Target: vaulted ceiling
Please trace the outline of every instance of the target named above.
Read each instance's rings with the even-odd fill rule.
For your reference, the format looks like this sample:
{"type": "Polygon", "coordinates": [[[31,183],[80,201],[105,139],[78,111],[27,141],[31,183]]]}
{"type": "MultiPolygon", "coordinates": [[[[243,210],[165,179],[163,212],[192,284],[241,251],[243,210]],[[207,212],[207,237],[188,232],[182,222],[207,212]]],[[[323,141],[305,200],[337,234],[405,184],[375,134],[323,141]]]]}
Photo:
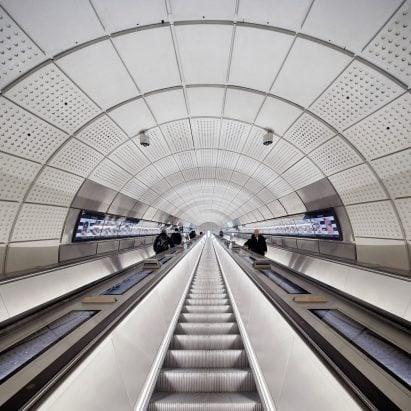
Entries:
{"type": "Polygon", "coordinates": [[[392,0],[118,0],[1,0],[0,21],[1,36],[0,109],[1,129],[0,170],[0,208],[2,212],[1,242],[28,240],[27,223],[45,214],[51,219],[42,238],[56,238],[72,200],[85,179],[92,180],[150,206],[196,224],[211,222],[220,225],[237,218],[244,223],[288,214],[280,199],[291,195],[304,206],[294,191],[327,177],[346,206],[356,235],[405,239],[410,236],[411,92],[410,1],[392,0]],[[384,228],[374,228],[362,219],[371,210],[384,228]],[[261,141],[266,129],[274,130],[274,144],[265,147],[261,141]],[[144,129],[151,139],[150,147],[140,147],[138,134],[144,129]]]}

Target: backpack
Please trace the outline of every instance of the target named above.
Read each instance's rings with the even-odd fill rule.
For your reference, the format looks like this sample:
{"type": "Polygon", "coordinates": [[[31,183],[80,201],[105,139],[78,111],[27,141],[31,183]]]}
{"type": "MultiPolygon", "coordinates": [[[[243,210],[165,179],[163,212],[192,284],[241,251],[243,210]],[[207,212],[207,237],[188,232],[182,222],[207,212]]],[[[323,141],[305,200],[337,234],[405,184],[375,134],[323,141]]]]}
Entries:
{"type": "Polygon", "coordinates": [[[169,240],[167,236],[164,236],[160,235],[157,239],[155,247],[155,251],[158,253],[159,253],[168,249],[169,247],[169,240]]]}

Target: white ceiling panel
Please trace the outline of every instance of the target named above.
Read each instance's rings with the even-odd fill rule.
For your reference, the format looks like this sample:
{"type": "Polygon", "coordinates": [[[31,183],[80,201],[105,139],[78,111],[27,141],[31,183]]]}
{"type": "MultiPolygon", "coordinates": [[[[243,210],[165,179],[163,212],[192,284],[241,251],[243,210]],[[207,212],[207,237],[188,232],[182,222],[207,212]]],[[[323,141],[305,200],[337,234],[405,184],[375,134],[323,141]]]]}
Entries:
{"type": "Polygon", "coordinates": [[[174,156],[181,170],[186,169],[192,169],[197,167],[197,159],[194,150],[188,150],[190,151],[186,151],[174,154],[174,156]]]}
{"type": "Polygon", "coordinates": [[[267,189],[268,189],[278,198],[282,197],[292,192],[293,188],[281,177],[279,177],[267,185],[267,189]]]}
{"type": "Polygon", "coordinates": [[[399,213],[400,217],[406,236],[407,239],[411,240],[411,198],[408,198],[404,199],[396,200],[395,203],[397,209],[399,213]]]}
{"type": "Polygon", "coordinates": [[[314,149],[336,134],[332,129],[308,113],[304,113],[291,127],[284,136],[284,138],[296,146],[305,153],[307,153],[314,149]]]}
{"type": "Polygon", "coordinates": [[[274,130],[275,133],[282,136],[284,133],[298,117],[302,112],[302,110],[288,103],[286,103],[278,99],[267,97],[257,118],[255,124],[264,128],[274,130]]]}
{"type": "MultiPolygon", "coordinates": [[[[215,177],[215,168],[213,167],[201,167],[200,166],[199,171],[200,178],[205,179],[214,179],[215,177]]],[[[214,189],[214,185],[213,184],[208,190],[210,194],[213,194],[214,189]]]]}
{"type": "Polygon", "coordinates": [[[45,59],[45,55],[0,7],[0,28],[1,32],[0,53],[1,58],[0,60],[2,67],[0,73],[0,89],[15,79],[22,74],[38,64],[45,59]]]}
{"type": "Polygon", "coordinates": [[[380,201],[382,202],[377,202],[353,205],[346,207],[355,236],[364,237],[389,238],[398,239],[404,238],[403,237],[399,222],[391,202],[389,201],[380,201]]]}
{"type": "Polygon", "coordinates": [[[183,170],[182,173],[186,181],[190,181],[199,179],[199,175],[198,170],[197,168],[191,168],[189,169],[183,170]]]}
{"type": "Polygon", "coordinates": [[[382,180],[392,197],[394,198],[411,196],[411,149],[403,151],[372,161],[372,165],[382,180]]]}
{"type": "Polygon", "coordinates": [[[156,183],[151,185],[150,186],[151,189],[160,195],[170,191],[172,188],[170,184],[164,179],[162,179],[156,183]]]}
{"type": "Polygon", "coordinates": [[[312,111],[338,129],[343,130],[364,117],[395,98],[403,92],[402,88],[384,75],[365,64],[358,61],[354,61],[313,105],[312,111]]]}
{"type": "Polygon", "coordinates": [[[219,142],[219,146],[221,149],[240,152],[250,131],[251,126],[247,124],[236,121],[227,120],[223,120],[221,132],[219,142]]]}
{"type": "Polygon", "coordinates": [[[175,186],[182,183],[186,183],[185,182],[183,175],[182,176],[181,172],[177,172],[179,173],[176,173],[167,177],[168,182],[174,187],[175,186]]]}
{"type": "Polygon", "coordinates": [[[163,157],[167,156],[171,154],[171,152],[163,136],[159,127],[157,127],[147,131],[146,132],[150,139],[150,145],[145,147],[140,145],[140,137],[138,136],[133,139],[133,142],[138,145],[142,153],[151,161],[155,161],[163,157]]]}
{"type": "Polygon", "coordinates": [[[83,178],[49,167],[45,167],[37,179],[30,191],[26,200],[27,202],[36,203],[65,206],[70,206],[71,202],[84,180],[83,178]]]}
{"type": "Polygon", "coordinates": [[[8,243],[9,234],[19,207],[18,203],[0,201],[0,243],[8,243]]]}
{"type": "Polygon", "coordinates": [[[216,180],[221,180],[226,181],[230,180],[232,172],[232,170],[225,168],[221,168],[217,167],[215,171],[216,180]]]}
{"type": "Polygon", "coordinates": [[[245,143],[242,149],[242,153],[249,156],[259,160],[263,160],[276,144],[278,141],[279,137],[273,134],[273,144],[267,146],[263,144],[263,137],[267,132],[265,130],[257,127],[252,127],[251,131],[245,141],[245,143]]]}
{"type": "MultiPolygon", "coordinates": [[[[263,189],[265,187],[260,183],[258,182],[254,179],[249,179],[244,186],[246,190],[254,194],[255,194],[263,189]]],[[[249,194],[249,193],[246,194],[248,195],[244,195],[244,196],[246,200],[249,194]]]]}
{"type": "Polygon", "coordinates": [[[73,132],[100,112],[97,106],[68,79],[53,63],[51,63],[34,72],[18,83],[5,93],[10,99],[58,127],[69,132],[73,132]]]}
{"type": "Polygon", "coordinates": [[[132,176],[128,173],[122,168],[108,159],[104,159],[93,171],[90,175],[90,179],[115,190],[120,191],[121,189],[132,176]]]}
{"type": "Polygon", "coordinates": [[[188,115],[185,103],[184,95],[182,89],[165,92],[157,93],[150,95],[146,98],[147,102],[153,113],[158,123],[163,123],[179,119],[186,118],[188,115]]]}
{"type": "Polygon", "coordinates": [[[221,19],[233,20],[235,15],[236,7],[236,0],[191,0],[188,2],[185,0],[170,0],[171,8],[171,12],[175,20],[188,20],[192,19],[197,20],[206,19],[210,20],[221,19]]]}
{"type": "Polygon", "coordinates": [[[161,130],[162,130],[166,140],[172,152],[179,152],[185,150],[189,150],[193,148],[193,139],[191,131],[190,124],[188,120],[182,120],[180,121],[172,122],[161,126],[161,130]]]}
{"type": "Polygon", "coordinates": [[[252,175],[253,178],[265,185],[274,179],[277,175],[272,169],[268,167],[263,164],[262,163],[252,175]]]}
{"type": "Polygon", "coordinates": [[[267,204],[275,200],[276,200],[277,197],[269,190],[265,188],[264,189],[257,193],[257,197],[266,204],[267,204]]]}
{"type": "Polygon", "coordinates": [[[311,4],[311,0],[241,0],[239,3],[239,8],[238,15],[241,20],[250,21],[288,29],[296,31],[299,30],[302,24],[311,4]]]}
{"type": "MultiPolygon", "coordinates": [[[[409,86],[411,83],[410,44],[411,27],[410,22],[411,4],[409,1],[405,1],[402,6],[397,12],[365,49],[362,56],[388,72],[409,86]],[[408,58],[404,57],[408,51],[408,58]]],[[[386,2],[389,6],[397,4],[398,0],[394,2],[386,2]]]]}
{"type": "Polygon", "coordinates": [[[255,89],[267,92],[270,88],[279,69],[292,43],[294,36],[270,30],[258,29],[239,26],[236,30],[232,59],[230,69],[229,84],[232,84],[255,89]]]}
{"type": "Polygon", "coordinates": [[[166,176],[174,173],[180,171],[179,167],[176,161],[173,156],[168,156],[154,163],[154,164],[163,176],[166,176]]]}
{"type": "Polygon", "coordinates": [[[237,89],[228,89],[227,92],[224,111],[224,116],[230,118],[240,120],[247,122],[253,123],[256,116],[260,107],[264,100],[264,96],[260,94],[245,91],[237,89]]]}
{"type": "Polygon", "coordinates": [[[164,0],[150,0],[148,3],[147,0],[117,0],[114,2],[111,0],[91,0],[104,26],[109,33],[129,28],[141,26],[149,24],[160,23],[162,20],[167,21],[168,17],[165,2],[164,0]]]}
{"type": "Polygon", "coordinates": [[[208,117],[206,116],[215,117],[220,117],[222,114],[223,102],[225,93],[225,89],[221,87],[188,87],[186,91],[188,98],[189,105],[190,111],[191,116],[196,117],[208,117]]]}
{"type": "Polygon", "coordinates": [[[321,172],[311,160],[305,157],[289,169],[283,174],[283,178],[296,190],[297,190],[323,178],[323,174],[321,172]]]}
{"type": "Polygon", "coordinates": [[[401,3],[401,0],[346,0],[342,2],[338,0],[316,0],[313,5],[301,31],[305,33],[340,46],[341,47],[359,53],[363,48],[381,27],[385,24],[387,17],[391,15],[401,3]]]}
{"type": "Polygon", "coordinates": [[[143,93],[168,87],[176,86],[181,84],[174,47],[172,40],[170,27],[162,27],[153,29],[139,31],[114,38],[114,43],[127,67],[133,77],[139,88],[143,93]]]}
{"type": "Polygon", "coordinates": [[[304,204],[298,195],[294,192],[293,192],[289,194],[279,199],[279,200],[283,206],[286,210],[288,214],[294,214],[301,213],[306,211],[306,208],[304,204]]]}
{"type": "Polygon", "coordinates": [[[133,178],[125,185],[121,191],[123,193],[133,198],[138,200],[143,193],[147,188],[145,185],[135,178],[133,178]]]}
{"type": "Polygon", "coordinates": [[[318,148],[309,154],[309,156],[314,163],[321,169],[324,174],[328,176],[335,173],[357,165],[363,162],[362,158],[358,154],[352,147],[343,140],[341,136],[337,136],[323,144],[318,148]]]}
{"type": "Polygon", "coordinates": [[[344,54],[333,49],[306,39],[298,38],[294,44],[292,49],[272,89],[272,93],[278,95],[305,107],[309,106],[326,88],[350,62],[351,58],[344,54]]]}
{"type": "Polygon", "coordinates": [[[150,165],[140,172],[135,176],[138,180],[142,182],[147,186],[149,187],[159,181],[163,179],[163,177],[161,174],[154,165],[150,165]]]}
{"type": "Polygon", "coordinates": [[[239,154],[238,153],[230,152],[231,151],[218,150],[217,163],[216,162],[217,167],[225,168],[231,170],[233,170],[235,167],[239,158],[239,154]]]}
{"type": "Polygon", "coordinates": [[[176,26],[177,42],[181,60],[184,79],[186,84],[225,84],[228,66],[228,59],[230,52],[230,47],[233,28],[229,25],[198,24],[196,25],[190,25],[176,26]]]}
{"type": "Polygon", "coordinates": [[[101,154],[95,150],[81,142],[75,139],[71,139],[63,146],[51,160],[48,164],[80,176],[87,177],[94,168],[104,158],[101,154]]]}
{"type": "Polygon", "coordinates": [[[109,112],[110,117],[130,136],[134,136],[143,130],[149,129],[156,125],[156,123],[152,115],[143,99],[139,99],[123,105],[109,112]]]}
{"type": "Polygon", "coordinates": [[[211,148],[218,147],[219,136],[220,132],[220,125],[221,123],[219,119],[206,118],[204,119],[192,119],[191,121],[193,133],[195,148],[211,148]]]}
{"type": "Polygon", "coordinates": [[[270,210],[267,206],[263,206],[258,209],[258,210],[262,215],[264,219],[270,219],[274,217],[271,211],[270,210]]]}
{"type": "Polygon", "coordinates": [[[88,1],[80,0],[73,0],[69,1],[61,0],[38,0],[34,2],[30,0],[2,0],[2,3],[5,7],[36,43],[51,56],[89,40],[104,35],[104,31],[91,5],[88,1]]]}
{"type": "Polygon", "coordinates": [[[246,184],[245,183],[249,178],[249,176],[243,173],[238,172],[234,171],[232,174],[231,181],[232,181],[237,184],[242,185],[246,184]]]}
{"type": "Polygon", "coordinates": [[[0,199],[12,201],[21,201],[26,193],[29,186],[36,176],[42,165],[33,162],[0,152],[0,199]]]}
{"type": "Polygon", "coordinates": [[[136,146],[132,141],[128,141],[113,152],[109,157],[113,161],[127,170],[130,174],[134,175],[151,163],[136,146]]]}
{"type": "Polygon", "coordinates": [[[152,204],[159,196],[157,193],[150,189],[147,189],[141,196],[139,199],[141,201],[147,204],[152,204]]]}
{"type": "Polygon", "coordinates": [[[361,165],[354,167],[336,174],[330,177],[331,182],[338,193],[344,204],[353,204],[386,199],[387,196],[382,186],[367,164],[361,164],[361,165]]]}
{"type": "Polygon", "coordinates": [[[367,159],[372,159],[386,155],[407,148],[411,146],[411,93],[406,94],[369,116],[344,132],[344,134],[360,151],[367,159]]]}
{"type": "Polygon", "coordinates": [[[138,91],[114,49],[110,41],[106,40],[81,49],[58,60],[57,63],[72,80],[91,98],[102,107],[106,109],[138,95],[138,91]]]}
{"type": "Polygon", "coordinates": [[[242,172],[251,176],[260,165],[261,163],[258,161],[254,159],[244,155],[240,155],[240,156],[235,169],[237,171],[242,172]]]}
{"type": "Polygon", "coordinates": [[[264,161],[264,163],[271,167],[275,171],[279,174],[283,173],[287,169],[298,161],[303,157],[303,154],[297,149],[285,140],[280,140],[272,149],[267,156],[264,161]]]}
{"type": "Polygon", "coordinates": [[[267,205],[274,217],[278,217],[286,215],[287,213],[282,204],[277,200],[270,203],[267,205]]]}
{"type": "Polygon", "coordinates": [[[58,239],[60,238],[67,212],[67,208],[44,205],[36,204],[24,204],[18,215],[12,236],[12,241],[23,241],[49,239],[58,239]]]}
{"type": "Polygon", "coordinates": [[[3,98],[0,98],[0,120],[1,124],[0,141],[1,149],[6,152],[40,162],[45,162],[58,147],[68,138],[67,134],[55,128],[23,109],[3,98]]]}
{"type": "Polygon", "coordinates": [[[91,146],[103,154],[106,155],[112,151],[116,147],[128,139],[124,132],[109,118],[106,116],[102,116],[88,126],[77,134],[76,138],[91,146]]]}

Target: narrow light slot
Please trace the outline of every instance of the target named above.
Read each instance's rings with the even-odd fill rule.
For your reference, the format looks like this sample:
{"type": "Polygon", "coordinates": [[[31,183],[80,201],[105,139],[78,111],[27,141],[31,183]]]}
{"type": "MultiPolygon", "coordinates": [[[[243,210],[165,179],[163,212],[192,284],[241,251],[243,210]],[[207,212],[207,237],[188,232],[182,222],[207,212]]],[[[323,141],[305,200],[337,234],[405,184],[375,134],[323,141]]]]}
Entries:
{"type": "Polygon", "coordinates": [[[261,272],[265,274],[268,277],[281,288],[286,292],[289,294],[310,294],[310,293],[290,280],[272,270],[262,270],[261,272]]]}
{"type": "Polygon", "coordinates": [[[2,383],[43,353],[53,345],[62,339],[96,314],[99,311],[72,311],[68,313],[28,336],[13,346],[0,353],[0,383],[2,383]]]}
{"type": "Polygon", "coordinates": [[[145,270],[138,272],[128,277],[122,281],[116,284],[103,292],[102,295],[122,295],[152,272],[151,270],[145,270]]]}
{"type": "Polygon", "coordinates": [[[404,350],[380,336],[338,310],[312,309],[310,311],[328,325],[345,338],[406,387],[409,389],[411,382],[411,355],[404,350]]]}

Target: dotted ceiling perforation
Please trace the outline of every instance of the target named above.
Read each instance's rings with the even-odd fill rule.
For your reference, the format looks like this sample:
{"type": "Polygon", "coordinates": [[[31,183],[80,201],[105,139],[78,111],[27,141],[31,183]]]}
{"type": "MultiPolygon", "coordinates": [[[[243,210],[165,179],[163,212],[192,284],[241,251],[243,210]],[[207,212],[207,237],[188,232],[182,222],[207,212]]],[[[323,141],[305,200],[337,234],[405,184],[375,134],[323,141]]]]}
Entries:
{"type": "Polygon", "coordinates": [[[0,98],[0,122],[1,126],[0,137],[1,149],[6,152],[40,162],[45,162],[52,154],[68,137],[68,135],[53,127],[14,104],[3,98],[0,98]]]}
{"type": "Polygon", "coordinates": [[[22,159],[0,152],[0,200],[21,201],[23,198],[29,186],[42,166],[41,165],[30,161],[22,159]]]}
{"type": "Polygon", "coordinates": [[[296,146],[305,153],[307,153],[313,150],[336,134],[333,130],[309,114],[305,113],[294,123],[284,136],[284,138],[296,146]]]}
{"type": "Polygon", "coordinates": [[[70,206],[70,203],[80,187],[84,179],[75,175],[49,167],[47,167],[41,172],[34,185],[31,189],[26,200],[28,202],[64,206],[70,206]]]}
{"type": "Polygon", "coordinates": [[[217,147],[218,142],[219,138],[220,126],[220,119],[204,118],[206,119],[192,119],[191,123],[192,125],[195,148],[208,148],[217,147]]]}
{"type": "Polygon", "coordinates": [[[366,158],[372,159],[386,155],[407,148],[411,146],[411,94],[407,93],[349,129],[345,131],[344,135],[357,147],[366,158]]]}
{"type": "Polygon", "coordinates": [[[60,128],[69,132],[73,132],[99,113],[97,106],[74,85],[53,63],[51,63],[28,76],[6,92],[6,96],[17,103],[60,128]]]}
{"type": "Polygon", "coordinates": [[[0,89],[22,74],[41,62],[45,57],[43,53],[10,18],[0,6],[0,61],[1,65],[0,74],[0,89]]]}
{"type": "Polygon", "coordinates": [[[178,152],[191,149],[193,148],[193,140],[191,132],[190,125],[188,120],[175,121],[177,122],[168,123],[160,127],[170,148],[174,152],[178,152]]]}
{"type": "Polygon", "coordinates": [[[397,200],[396,199],[395,204],[400,216],[404,230],[405,230],[406,238],[411,241],[411,198],[405,198],[407,199],[403,199],[397,200]]]}
{"type": "Polygon", "coordinates": [[[7,243],[10,231],[19,207],[18,203],[0,201],[0,243],[7,243]]]}
{"type": "Polygon", "coordinates": [[[134,142],[128,141],[119,147],[112,153],[108,157],[117,164],[120,165],[134,175],[150,164],[150,162],[144,155],[137,147],[134,142]]]}
{"type": "Polygon", "coordinates": [[[223,149],[235,151],[241,151],[246,139],[249,134],[250,130],[250,125],[238,122],[237,121],[223,120],[221,134],[219,140],[219,148],[223,149]]]}
{"type": "Polygon", "coordinates": [[[392,18],[388,24],[384,28],[368,46],[363,53],[363,56],[393,75],[408,85],[411,85],[411,4],[408,0],[403,6],[392,18]]]}
{"type": "Polygon", "coordinates": [[[403,91],[401,87],[385,76],[365,64],[358,61],[354,61],[312,106],[312,111],[338,129],[343,130],[364,117],[395,98],[403,91]]]}
{"type": "Polygon", "coordinates": [[[50,206],[35,204],[24,204],[17,219],[12,235],[12,241],[46,240],[47,239],[59,239],[61,234],[68,208],[50,206]]]}
{"type": "Polygon", "coordinates": [[[112,151],[116,147],[128,139],[128,138],[120,128],[110,119],[106,116],[102,116],[76,135],[76,138],[88,144],[104,155],[106,155],[112,151]]]}
{"type": "Polygon", "coordinates": [[[94,181],[118,191],[126,184],[126,182],[133,177],[123,169],[108,159],[105,159],[94,169],[89,178],[94,181]]]}
{"type": "Polygon", "coordinates": [[[322,174],[312,161],[306,157],[305,157],[289,169],[283,174],[283,178],[296,190],[313,183],[323,178],[322,174]]]}

